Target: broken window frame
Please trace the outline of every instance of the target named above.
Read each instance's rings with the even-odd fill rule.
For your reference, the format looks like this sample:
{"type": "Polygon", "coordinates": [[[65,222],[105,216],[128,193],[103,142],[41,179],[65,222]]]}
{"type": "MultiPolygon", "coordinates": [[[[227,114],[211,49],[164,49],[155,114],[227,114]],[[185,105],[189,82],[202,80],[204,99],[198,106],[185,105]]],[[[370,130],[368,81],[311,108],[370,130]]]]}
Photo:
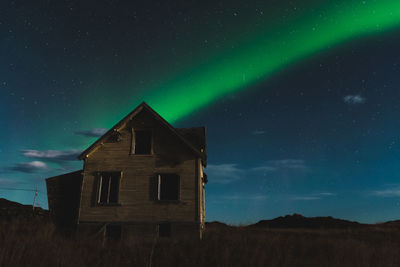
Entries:
{"type": "Polygon", "coordinates": [[[131,131],[131,136],[132,134],[131,141],[131,145],[130,154],[133,155],[140,155],[138,156],[145,155],[152,155],[153,153],[153,131],[150,129],[136,129],[132,128],[131,131]],[[146,153],[137,153],[137,149],[138,139],[137,141],[138,132],[147,132],[150,136],[148,141],[151,142],[147,145],[149,145],[149,151],[146,153]]]}
{"type": "Polygon", "coordinates": [[[160,173],[156,175],[157,179],[157,201],[164,202],[179,202],[180,200],[180,175],[176,173],[160,173]],[[177,187],[176,198],[163,198],[162,195],[162,184],[163,186],[162,179],[163,181],[162,176],[176,176],[177,180],[177,187]]]}
{"type": "Polygon", "coordinates": [[[120,185],[122,176],[122,172],[120,171],[109,171],[105,172],[99,172],[98,175],[98,179],[97,200],[97,205],[103,206],[112,205],[120,205],[119,201],[120,185]],[[103,200],[102,199],[103,194],[102,190],[104,185],[103,184],[103,179],[104,179],[106,178],[108,179],[108,183],[107,185],[105,201],[103,200]],[[114,200],[109,198],[113,195],[111,194],[116,194],[115,198],[117,198],[114,200]],[[114,186],[115,186],[114,190],[112,190],[113,185],[114,186]]]}

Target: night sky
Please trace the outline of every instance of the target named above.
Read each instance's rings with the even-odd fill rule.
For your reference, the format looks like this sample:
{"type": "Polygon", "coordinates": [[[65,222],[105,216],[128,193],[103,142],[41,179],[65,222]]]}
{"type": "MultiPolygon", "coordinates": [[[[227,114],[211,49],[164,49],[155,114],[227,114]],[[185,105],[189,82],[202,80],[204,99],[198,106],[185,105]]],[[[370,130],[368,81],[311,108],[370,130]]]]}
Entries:
{"type": "Polygon", "coordinates": [[[208,182],[206,186],[206,221],[218,220],[230,223],[249,223],[293,213],[309,216],[329,216],[372,223],[400,218],[400,6],[399,0],[277,1],[117,1],[0,1],[0,197],[32,205],[35,187],[39,190],[38,205],[48,208],[44,178],[83,168],[76,156],[144,100],[175,127],[207,126],[208,182]]]}

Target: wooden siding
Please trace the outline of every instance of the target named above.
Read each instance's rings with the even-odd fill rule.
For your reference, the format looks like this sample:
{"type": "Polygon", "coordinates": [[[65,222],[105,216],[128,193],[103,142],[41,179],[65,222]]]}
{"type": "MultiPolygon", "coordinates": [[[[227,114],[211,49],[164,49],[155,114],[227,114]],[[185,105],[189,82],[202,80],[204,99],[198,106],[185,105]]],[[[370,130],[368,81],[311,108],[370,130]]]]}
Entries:
{"type": "Polygon", "coordinates": [[[70,226],[76,224],[78,216],[78,212],[81,189],[82,177],[82,170],[74,172],[65,174],[59,176],[53,177],[46,179],[46,184],[50,215],[57,225],[66,226],[70,226]]]}
{"type": "Polygon", "coordinates": [[[106,141],[85,159],[79,217],[79,222],[120,222],[127,221],[132,222],[136,221],[141,222],[174,221],[199,222],[200,217],[198,201],[199,178],[198,165],[200,161],[179,139],[149,114],[143,110],[129,123],[119,131],[120,135],[118,143],[114,140],[106,141]],[[122,176],[120,181],[119,196],[119,205],[109,206],[100,206],[96,204],[95,198],[97,191],[97,173],[103,171],[122,171],[122,176]],[[152,196],[152,180],[159,173],[175,173],[180,175],[180,199],[176,202],[162,202],[154,200],[152,196]],[[153,131],[153,155],[130,155],[132,143],[132,127],[140,130],[144,129],[153,131]]]}
{"type": "Polygon", "coordinates": [[[199,186],[199,211],[200,223],[203,224],[205,223],[205,185],[203,181],[204,174],[203,170],[203,166],[201,160],[198,160],[199,170],[199,175],[198,173],[199,180],[198,178],[199,186]]]}

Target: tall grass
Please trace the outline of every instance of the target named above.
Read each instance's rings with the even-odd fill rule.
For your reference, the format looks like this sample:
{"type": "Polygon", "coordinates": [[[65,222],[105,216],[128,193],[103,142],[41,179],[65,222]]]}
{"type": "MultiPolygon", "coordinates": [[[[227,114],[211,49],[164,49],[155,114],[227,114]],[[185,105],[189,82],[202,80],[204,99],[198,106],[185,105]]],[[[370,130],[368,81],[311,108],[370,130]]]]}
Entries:
{"type": "Polygon", "coordinates": [[[0,221],[0,266],[149,266],[151,254],[152,266],[314,266],[379,266],[396,267],[400,266],[400,229],[371,227],[359,229],[333,230],[280,229],[251,229],[243,227],[209,227],[201,241],[191,240],[160,240],[156,242],[152,253],[153,243],[135,242],[131,243],[119,242],[111,242],[105,243],[101,240],[88,237],[69,236],[64,232],[58,231],[51,222],[40,220],[15,220],[13,221],[0,221]]]}

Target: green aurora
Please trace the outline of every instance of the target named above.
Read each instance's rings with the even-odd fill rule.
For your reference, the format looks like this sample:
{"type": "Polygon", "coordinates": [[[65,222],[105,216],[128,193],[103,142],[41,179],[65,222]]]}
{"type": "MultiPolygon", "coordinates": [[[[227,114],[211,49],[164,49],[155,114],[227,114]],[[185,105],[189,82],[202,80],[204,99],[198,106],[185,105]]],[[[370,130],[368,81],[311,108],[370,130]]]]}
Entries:
{"type": "Polygon", "coordinates": [[[375,34],[393,29],[400,25],[400,1],[396,0],[374,1],[353,1],[344,2],[340,4],[325,4],[320,7],[313,7],[312,12],[306,12],[299,17],[286,18],[278,28],[270,29],[256,34],[251,38],[238,42],[236,49],[217,56],[183,73],[163,83],[160,87],[148,89],[142,98],[147,102],[165,118],[171,122],[178,120],[211,103],[217,99],[229,93],[244,89],[253,84],[267,78],[288,66],[308,57],[329,49],[336,45],[368,35],[375,34]]]}

